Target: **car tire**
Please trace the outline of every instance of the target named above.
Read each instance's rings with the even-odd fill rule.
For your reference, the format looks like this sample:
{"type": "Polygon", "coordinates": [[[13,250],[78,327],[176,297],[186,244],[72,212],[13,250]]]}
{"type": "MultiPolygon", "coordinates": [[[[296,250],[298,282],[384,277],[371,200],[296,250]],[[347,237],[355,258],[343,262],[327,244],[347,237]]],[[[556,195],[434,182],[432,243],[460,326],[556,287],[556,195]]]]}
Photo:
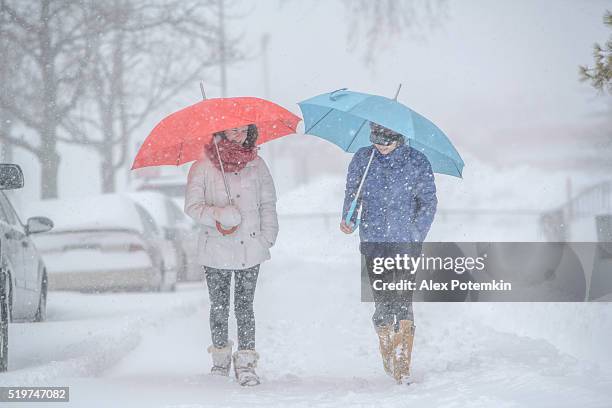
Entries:
{"type": "Polygon", "coordinates": [[[179,263],[181,266],[178,272],[177,277],[177,281],[181,282],[186,281],[188,280],[189,268],[187,256],[185,252],[181,250],[180,253],[180,263],[179,263]]]}
{"type": "Polygon", "coordinates": [[[4,372],[8,370],[8,345],[9,337],[8,328],[10,320],[10,282],[9,275],[4,270],[0,270],[0,372],[4,372]]]}
{"type": "Polygon", "coordinates": [[[174,292],[176,289],[176,284],[163,284],[161,289],[159,290],[162,292],[174,292]]]}
{"type": "Polygon", "coordinates": [[[43,277],[41,281],[41,287],[38,308],[35,315],[34,322],[42,322],[46,320],[47,310],[47,302],[48,282],[48,278],[46,272],[44,272],[43,277]]]}
{"type": "Polygon", "coordinates": [[[160,292],[174,292],[176,288],[176,283],[174,282],[170,284],[170,283],[165,282],[165,279],[166,269],[163,263],[161,266],[161,281],[159,285],[158,290],[160,292]]]}
{"type": "Polygon", "coordinates": [[[162,282],[159,287],[158,290],[158,292],[174,292],[176,289],[176,284],[174,283],[170,284],[162,282]]]}

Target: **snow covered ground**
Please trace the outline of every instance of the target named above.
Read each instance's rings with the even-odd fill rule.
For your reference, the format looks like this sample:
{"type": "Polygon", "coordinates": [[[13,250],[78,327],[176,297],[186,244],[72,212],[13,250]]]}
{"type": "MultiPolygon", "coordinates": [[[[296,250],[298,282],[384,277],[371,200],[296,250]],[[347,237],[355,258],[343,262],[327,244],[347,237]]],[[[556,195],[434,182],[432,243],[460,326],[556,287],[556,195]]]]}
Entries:
{"type": "MultiPolygon", "coordinates": [[[[48,322],[10,325],[11,346],[10,372],[0,375],[0,385],[70,385],[70,406],[107,407],[303,407],[370,406],[469,407],[610,407],[612,399],[612,354],[608,349],[612,331],[612,304],[415,304],[416,335],[413,366],[414,384],[400,387],[384,374],[377,350],[377,340],[370,321],[373,305],[360,302],[359,259],[355,254],[355,237],[332,236],[318,240],[295,241],[295,236],[285,229],[273,254],[273,260],[262,267],[256,296],[257,348],[261,355],[259,371],[264,382],[257,388],[241,388],[231,379],[208,376],[209,356],[204,349],[211,343],[208,328],[208,297],[203,283],[184,284],[174,293],[85,294],[54,292],[49,295],[48,322]]],[[[235,339],[235,322],[232,316],[230,333],[235,339]]]]}
{"type": "MultiPolygon", "coordinates": [[[[70,385],[70,406],[107,407],[340,407],[404,407],[612,407],[612,353],[609,349],[612,332],[612,303],[547,303],[415,304],[416,334],[413,362],[413,385],[398,386],[384,374],[370,317],[374,305],[360,302],[358,235],[344,236],[337,229],[344,179],[329,178],[282,195],[278,204],[281,228],[271,261],[263,265],[256,293],[257,348],[261,356],[259,370],[263,383],[255,388],[240,388],[232,378],[209,377],[210,357],[205,351],[211,340],[208,325],[208,296],[203,282],[180,285],[176,293],[85,294],[50,292],[47,323],[11,324],[10,372],[0,375],[0,385],[70,385]]],[[[511,178],[517,187],[527,177],[542,179],[540,183],[530,183],[530,192],[506,188],[494,180],[509,179],[504,172],[485,181],[497,192],[481,198],[467,193],[485,191],[471,177],[464,180],[438,178],[442,208],[475,208],[477,203],[488,203],[482,208],[543,210],[563,199],[562,177],[554,183],[527,170],[511,178]]],[[[538,240],[535,225],[511,219],[464,218],[453,216],[436,219],[429,235],[430,241],[538,240]]],[[[230,320],[230,335],[235,339],[235,319],[230,320]]]]}

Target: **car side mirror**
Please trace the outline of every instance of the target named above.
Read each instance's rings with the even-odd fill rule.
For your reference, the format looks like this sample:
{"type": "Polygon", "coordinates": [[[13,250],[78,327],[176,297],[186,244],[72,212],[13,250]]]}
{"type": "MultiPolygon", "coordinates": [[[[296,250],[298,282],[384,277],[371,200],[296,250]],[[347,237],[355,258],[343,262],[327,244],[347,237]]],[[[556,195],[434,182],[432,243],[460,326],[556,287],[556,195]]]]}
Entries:
{"type": "Polygon", "coordinates": [[[24,187],[24,180],[23,173],[19,165],[13,164],[0,164],[0,190],[18,189],[24,187]]]}
{"type": "Polygon", "coordinates": [[[54,225],[52,220],[46,217],[38,216],[28,218],[26,225],[26,233],[28,234],[41,233],[49,231],[53,228],[54,225]]]}

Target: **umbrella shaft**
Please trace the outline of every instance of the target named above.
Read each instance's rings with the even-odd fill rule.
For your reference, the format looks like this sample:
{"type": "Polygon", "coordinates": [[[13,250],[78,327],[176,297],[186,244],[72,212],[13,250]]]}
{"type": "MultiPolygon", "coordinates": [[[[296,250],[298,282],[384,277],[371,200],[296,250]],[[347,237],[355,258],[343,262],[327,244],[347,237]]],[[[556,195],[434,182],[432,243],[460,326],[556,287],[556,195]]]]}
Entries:
{"type": "Polygon", "coordinates": [[[355,200],[358,200],[360,193],[367,175],[374,156],[376,148],[373,148],[372,152],[365,170],[359,185],[357,192],[355,196],[355,200]]]}
{"type": "Polygon", "coordinates": [[[356,226],[359,225],[359,214],[361,211],[361,203],[358,208],[356,208],[363,185],[375,153],[375,151],[373,150],[370,157],[363,176],[362,177],[357,191],[355,197],[347,214],[346,220],[346,224],[350,224],[350,221],[355,210],[357,210],[358,217],[356,226]]]}
{"type": "Polygon", "coordinates": [[[215,145],[215,149],[217,157],[219,161],[220,166],[223,180],[228,200],[228,204],[231,205],[232,203],[232,199],[231,194],[224,169],[223,163],[221,159],[216,138],[213,134],[213,141],[215,145]]]}

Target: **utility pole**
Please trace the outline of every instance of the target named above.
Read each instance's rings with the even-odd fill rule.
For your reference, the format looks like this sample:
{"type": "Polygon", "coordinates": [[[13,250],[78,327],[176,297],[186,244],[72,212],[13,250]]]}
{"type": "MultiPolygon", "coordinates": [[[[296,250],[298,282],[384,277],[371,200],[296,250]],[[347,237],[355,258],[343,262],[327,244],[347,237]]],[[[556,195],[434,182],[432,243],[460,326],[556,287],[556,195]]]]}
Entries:
{"type": "MultiPolygon", "coordinates": [[[[268,60],[269,33],[264,33],[261,38],[261,50],[260,50],[262,61],[262,71],[263,95],[265,99],[269,99],[270,97],[269,67],[268,60]]],[[[276,154],[276,147],[274,143],[267,143],[267,149],[269,158],[270,170],[273,176],[276,176],[276,172],[277,168],[275,161],[276,154]]]]}
{"type": "Polygon", "coordinates": [[[221,96],[226,97],[227,88],[226,67],[226,58],[225,17],[224,11],[225,5],[225,0],[218,0],[218,9],[219,31],[219,54],[220,74],[220,78],[221,96]]]}
{"type": "Polygon", "coordinates": [[[566,188],[567,210],[567,218],[564,220],[565,224],[565,235],[566,241],[571,241],[571,226],[573,222],[574,218],[573,194],[572,189],[572,181],[570,176],[566,176],[566,188]]]}
{"type": "Polygon", "coordinates": [[[269,69],[268,57],[269,35],[268,33],[264,33],[261,38],[261,47],[262,63],[262,67],[264,90],[264,97],[269,100],[270,94],[269,69]]]}

